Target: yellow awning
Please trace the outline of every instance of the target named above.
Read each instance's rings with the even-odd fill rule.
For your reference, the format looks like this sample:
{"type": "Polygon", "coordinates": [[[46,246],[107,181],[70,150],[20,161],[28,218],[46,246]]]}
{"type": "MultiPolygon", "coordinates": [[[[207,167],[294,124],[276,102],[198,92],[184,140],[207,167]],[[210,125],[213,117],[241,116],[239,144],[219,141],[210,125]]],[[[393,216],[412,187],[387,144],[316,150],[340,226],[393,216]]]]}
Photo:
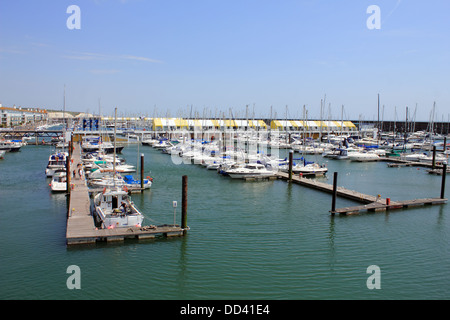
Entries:
{"type": "Polygon", "coordinates": [[[220,124],[218,120],[212,119],[214,120],[211,120],[215,128],[219,128],[220,126],[220,124]]]}
{"type": "Polygon", "coordinates": [[[345,121],[343,122],[345,127],[356,128],[356,126],[350,121],[345,121]]]}
{"type": "Polygon", "coordinates": [[[234,120],[226,119],[225,122],[225,126],[228,127],[236,127],[236,124],[234,120]]]}
{"type": "Polygon", "coordinates": [[[173,121],[175,121],[176,127],[180,128],[187,127],[188,127],[188,123],[185,119],[179,118],[177,118],[173,121]]]}
{"type": "Polygon", "coordinates": [[[297,128],[299,127],[299,124],[298,126],[297,121],[293,120],[289,120],[289,122],[290,122],[292,127],[297,128]]]}
{"type": "Polygon", "coordinates": [[[283,127],[281,123],[279,122],[281,121],[276,120],[272,120],[271,123],[271,129],[282,129],[283,127]]]}
{"type": "Polygon", "coordinates": [[[156,129],[157,128],[162,128],[163,126],[162,127],[162,122],[160,118],[154,118],[153,121],[153,127],[155,131],[156,129]]]}

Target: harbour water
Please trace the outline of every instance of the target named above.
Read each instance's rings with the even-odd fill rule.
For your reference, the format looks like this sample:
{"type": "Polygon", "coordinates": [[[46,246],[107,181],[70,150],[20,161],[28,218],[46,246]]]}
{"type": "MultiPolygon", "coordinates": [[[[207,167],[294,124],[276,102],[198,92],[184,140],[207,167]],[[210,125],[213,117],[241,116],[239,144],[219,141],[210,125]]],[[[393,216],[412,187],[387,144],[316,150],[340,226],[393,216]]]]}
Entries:
{"type": "MultiPolygon", "coordinates": [[[[450,264],[450,224],[448,204],[349,216],[330,216],[331,195],[280,180],[251,182],[235,181],[197,165],[173,164],[169,156],[150,147],[140,146],[138,151],[145,155],[145,174],[154,177],[152,188],[141,194],[133,194],[132,198],[145,215],[144,225],[173,223],[174,211],[171,201],[178,201],[179,205],[175,212],[177,224],[181,215],[181,176],[188,175],[188,223],[190,230],[185,237],[144,241],[127,240],[119,244],[98,244],[91,246],[67,247],[65,241],[67,204],[65,194],[52,194],[44,173],[51,146],[24,146],[20,152],[6,154],[0,162],[0,299],[143,299],[162,300],[185,299],[280,299],[285,300],[308,299],[448,299],[450,295],[450,275],[447,268],[450,264]],[[77,265],[81,272],[81,290],[70,290],[67,286],[67,267],[77,265]],[[381,270],[381,289],[369,290],[366,283],[369,275],[366,268],[376,264],[381,270]]],[[[339,172],[337,185],[395,201],[440,196],[441,177],[427,174],[422,167],[388,168],[385,162],[363,163],[329,160],[318,157],[318,161],[327,161],[329,184],[334,171],[339,172]]],[[[128,145],[122,152],[129,164],[138,164],[137,145],[128,145]]],[[[338,197],[337,208],[356,204],[338,197]]]]}

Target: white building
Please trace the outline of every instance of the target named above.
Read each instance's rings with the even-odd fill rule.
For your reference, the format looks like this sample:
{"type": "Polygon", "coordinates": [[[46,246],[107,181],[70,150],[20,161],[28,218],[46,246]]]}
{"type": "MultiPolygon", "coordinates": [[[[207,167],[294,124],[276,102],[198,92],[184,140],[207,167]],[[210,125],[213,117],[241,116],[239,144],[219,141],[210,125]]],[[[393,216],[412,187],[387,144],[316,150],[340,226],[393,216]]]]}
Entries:
{"type": "Polygon", "coordinates": [[[33,123],[42,121],[47,120],[48,116],[47,111],[45,110],[34,108],[25,108],[13,106],[14,107],[3,107],[0,103],[0,126],[4,127],[8,127],[26,124],[27,123],[33,123]]]}

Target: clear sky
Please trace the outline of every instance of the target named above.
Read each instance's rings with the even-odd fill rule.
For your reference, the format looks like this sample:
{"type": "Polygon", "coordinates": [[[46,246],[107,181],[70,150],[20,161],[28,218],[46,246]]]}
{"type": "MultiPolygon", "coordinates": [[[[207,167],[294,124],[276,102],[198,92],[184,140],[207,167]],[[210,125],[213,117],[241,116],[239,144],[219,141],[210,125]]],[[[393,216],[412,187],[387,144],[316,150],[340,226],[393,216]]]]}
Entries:
{"type": "Polygon", "coordinates": [[[410,109],[410,119],[416,111],[416,120],[428,121],[435,101],[435,121],[449,121],[450,107],[450,0],[355,0],[351,1],[319,0],[115,0],[57,0],[0,0],[0,102],[5,106],[39,107],[62,110],[64,85],[66,89],[66,110],[112,115],[115,106],[119,115],[176,116],[246,116],[261,118],[278,117],[301,118],[304,104],[308,112],[308,118],[320,118],[321,100],[325,100],[322,117],[340,119],[343,104],[344,119],[377,120],[377,94],[380,94],[380,116],[387,120],[404,120],[406,107],[410,109]],[[80,7],[80,29],[69,30],[66,23],[71,14],[66,12],[68,7],[74,4],[80,7]],[[370,4],[380,7],[380,29],[369,30],[366,23],[372,14],[366,12],[370,4]]]}

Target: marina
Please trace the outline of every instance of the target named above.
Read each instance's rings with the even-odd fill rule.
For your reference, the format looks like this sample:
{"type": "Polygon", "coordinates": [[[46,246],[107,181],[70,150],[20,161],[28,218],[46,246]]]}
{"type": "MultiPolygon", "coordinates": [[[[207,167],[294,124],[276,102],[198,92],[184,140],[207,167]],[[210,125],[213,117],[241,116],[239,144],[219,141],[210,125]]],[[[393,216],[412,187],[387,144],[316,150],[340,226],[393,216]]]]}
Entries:
{"type": "Polygon", "coordinates": [[[325,1],[76,1],[0,1],[0,212],[0,300],[47,300],[114,301],[143,300],[151,313],[163,309],[166,316],[177,319],[187,315],[228,318],[259,315],[281,320],[298,313],[302,300],[446,300],[450,299],[450,220],[449,216],[450,92],[448,87],[450,30],[449,1],[381,1],[377,3],[325,1]]]}
{"type": "MultiPolygon", "coordinates": [[[[343,283],[351,283],[338,294],[349,297],[356,293],[370,299],[370,294],[347,276],[361,269],[364,278],[366,266],[375,263],[397,272],[383,277],[384,283],[394,283],[396,288],[386,287],[383,297],[418,296],[395,279],[402,271],[401,265],[408,265],[404,272],[420,275],[423,271],[419,264],[411,269],[410,244],[427,256],[428,261],[442,260],[442,256],[435,250],[429,250],[437,239],[446,244],[447,233],[438,231],[430,238],[413,236],[447,228],[446,201],[438,197],[443,176],[427,174],[428,166],[388,167],[393,158],[374,162],[326,159],[319,155],[306,155],[306,159],[327,166],[327,174],[319,176],[292,174],[293,183],[288,183],[290,173],[279,170],[274,178],[240,180],[219,174],[217,169],[208,171],[199,158],[168,154],[162,149],[131,143],[123,148],[121,157],[137,166],[135,180],[140,181],[140,161],[145,162],[142,177],[150,176],[154,180],[150,189],[129,191],[134,202],[145,216],[142,227],[103,229],[96,226],[91,205],[95,194],[103,192],[103,188],[90,187],[87,179],[70,178],[70,201],[64,192],[52,192],[44,170],[54,149],[50,145],[24,146],[20,151],[6,154],[1,164],[11,169],[2,173],[1,183],[9,186],[1,196],[10,197],[28,218],[19,224],[17,215],[7,214],[0,232],[11,239],[15,233],[23,235],[13,241],[27,252],[23,257],[55,261],[50,265],[43,261],[44,269],[37,269],[34,274],[45,276],[70,265],[74,258],[82,266],[84,283],[103,281],[102,286],[85,288],[83,297],[99,294],[114,299],[116,293],[106,276],[88,271],[87,266],[92,266],[108,274],[136,266],[136,261],[146,259],[139,269],[146,279],[135,284],[136,290],[146,299],[170,297],[214,298],[251,296],[262,299],[277,296],[281,298],[303,297],[330,298],[338,297],[324,287],[341,287],[343,283]],[[185,234],[181,228],[182,178],[189,175],[189,231],[185,234]],[[27,209],[19,181],[30,175],[35,196],[27,194],[27,202],[34,202],[33,210],[27,209]],[[339,172],[339,186],[337,192],[335,216],[330,211],[333,189],[333,172],[339,172]],[[393,253],[381,260],[365,255],[367,250],[378,256],[387,242],[393,253]],[[37,159],[23,172],[15,166],[30,157],[37,159]],[[243,285],[247,287],[257,286],[259,292],[236,294],[243,285]],[[162,288],[156,295],[147,290],[150,284],[162,288]],[[44,222],[48,232],[35,227],[44,222]],[[120,265],[113,262],[103,266],[105,257],[109,261],[120,261],[120,265]],[[267,262],[272,259],[286,261],[282,264],[267,262]],[[173,200],[178,200],[179,208],[172,207],[173,200]],[[283,289],[277,289],[277,282],[283,283],[283,289]],[[200,280],[206,274],[211,281],[200,280]],[[333,269],[332,276],[323,276],[333,269]],[[391,206],[385,206],[388,197],[391,206]],[[408,202],[404,199],[419,199],[408,202]],[[374,211],[378,214],[365,214],[374,211]]],[[[22,280],[31,285],[31,297],[38,294],[42,297],[70,297],[74,294],[51,285],[44,290],[36,279],[25,276],[22,280]]],[[[447,292],[437,293],[442,277],[434,263],[428,266],[435,276],[422,283],[423,291],[435,297],[445,296],[447,292]]],[[[3,265],[1,271],[15,281],[2,281],[10,297],[23,294],[13,273],[22,268],[13,270],[3,265]]],[[[81,149],[75,141],[72,156],[74,167],[81,159],[81,149]]],[[[280,149],[278,158],[289,159],[289,149],[280,149]]],[[[2,251],[8,257],[10,250],[2,243],[2,251]]],[[[121,284],[137,278],[126,275],[121,284]]],[[[302,157],[294,153],[294,160],[302,157]]],[[[134,294],[124,294],[131,299],[134,294]]]]}

